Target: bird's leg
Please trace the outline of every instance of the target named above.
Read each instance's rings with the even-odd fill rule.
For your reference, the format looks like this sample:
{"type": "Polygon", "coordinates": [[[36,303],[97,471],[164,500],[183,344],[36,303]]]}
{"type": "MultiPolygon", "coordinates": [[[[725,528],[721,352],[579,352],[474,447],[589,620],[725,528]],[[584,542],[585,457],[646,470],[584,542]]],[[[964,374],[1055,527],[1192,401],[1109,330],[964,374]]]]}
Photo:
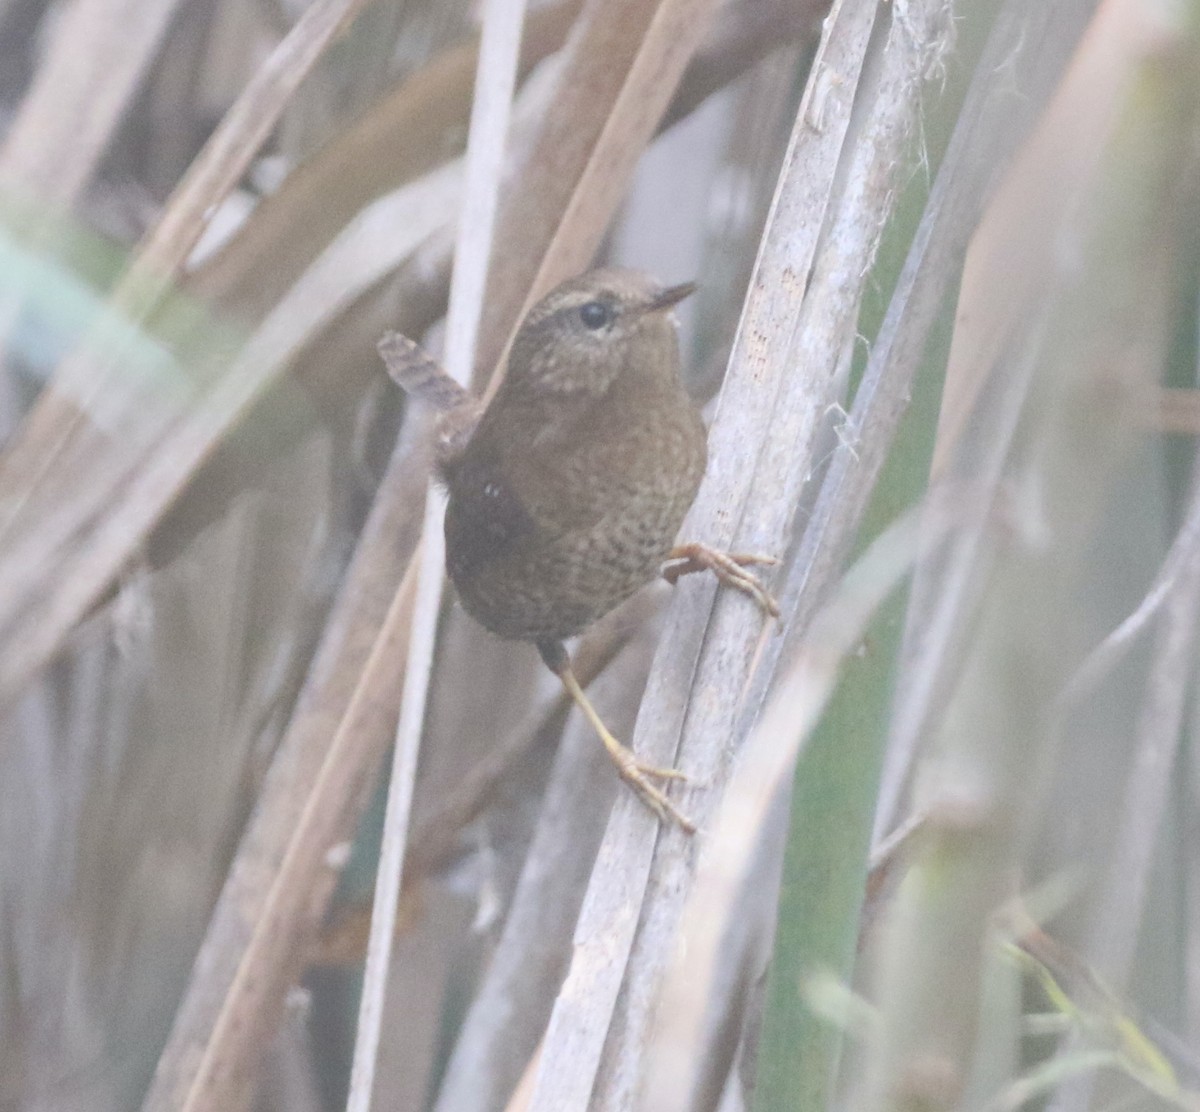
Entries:
{"type": "Polygon", "coordinates": [[[761,555],[723,552],[701,543],[690,543],[675,546],[668,554],[662,575],[671,585],[684,575],[709,570],[715,574],[720,582],[749,595],[765,613],[774,618],[779,617],[779,607],[775,600],[755,575],[745,569],[750,565],[776,565],[779,561],[773,557],[761,555]]]}
{"type": "Polygon", "coordinates": [[[695,826],[651,780],[685,780],[686,776],[677,770],[658,768],[639,761],[634,753],[611,734],[588,699],[572,669],[569,657],[560,641],[538,641],[537,647],[545,663],[560,679],[565,689],[596,731],[622,779],[631,787],[640,800],[664,822],[674,821],[689,834],[695,832],[695,826]]]}

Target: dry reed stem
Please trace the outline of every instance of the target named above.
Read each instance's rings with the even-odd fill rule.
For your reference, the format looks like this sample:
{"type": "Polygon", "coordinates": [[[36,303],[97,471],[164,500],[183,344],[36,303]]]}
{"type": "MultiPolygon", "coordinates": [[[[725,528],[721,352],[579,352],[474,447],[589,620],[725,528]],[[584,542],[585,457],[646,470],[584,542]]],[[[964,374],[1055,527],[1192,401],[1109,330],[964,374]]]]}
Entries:
{"type": "MultiPolygon", "coordinates": [[[[1040,0],[1020,0],[1007,5],[994,27],[968,93],[882,325],[876,337],[850,411],[839,430],[838,441],[779,599],[787,628],[785,655],[793,648],[804,660],[810,638],[810,623],[851,546],[907,403],[932,327],[959,272],[963,252],[999,170],[1034,120],[1046,82],[1040,73],[1029,74],[1025,54],[1013,57],[1028,37],[1031,18],[1046,18],[1040,0]],[[993,77],[1002,61],[1014,66],[1014,86],[997,90],[993,77]]],[[[649,1072],[651,1107],[669,1107],[666,1077],[674,1077],[676,1093],[687,1088],[678,1078],[692,1076],[699,1018],[694,1005],[700,978],[682,984],[682,968],[676,963],[675,986],[663,994],[688,992],[692,1005],[664,1004],[663,1015],[679,1017],[658,1034],[668,1054],[681,1063],[673,1072],[655,1065],[649,1072]]],[[[687,922],[723,921],[731,911],[714,887],[704,899],[697,890],[687,922]]],[[[747,699],[744,720],[753,721],[768,685],[761,675],[747,699]]],[[[715,837],[715,855],[728,861],[730,852],[725,835],[715,837]]],[[[689,952],[704,969],[693,931],[685,927],[689,952]]],[[[1046,36],[1036,36],[1026,54],[1045,50],[1046,36]]]]}
{"type": "MultiPolygon", "coordinates": [[[[438,615],[445,578],[442,521],[445,505],[440,492],[432,488],[426,496],[425,524],[392,773],[390,778],[347,1107],[348,1112],[368,1112],[371,1104],[393,937],[406,851],[413,794],[435,650],[438,615]]],[[[445,354],[446,370],[461,387],[469,385],[484,298],[518,66],[526,0],[489,0],[485,3],[466,159],[466,175],[450,293],[445,354]]]]}
{"type": "MultiPolygon", "coordinates": [[[[962,258],[989,193],[1016,146],[1026,135],[1048,90],[1048,73],[1056,74],[1073,37],[1047,34],[1038,21],[1052,21],[1041,0],[1014,0],[999,14],[974,76],[882,324],[873,344],[849,414],[838,430],[838,441],[797,553],[778,598],[788,619],[788,642],[804,636],[810,616],[851,547],[906,405],[932,329],[960,272],[962,258]],[[1013,82],[997,88],[993,75],[1003,65],[1012,68],[1013,82]]],[[[903,765],[899,765],[890,780],[882,784],[876,838],[890,823],[904,778],[903,765]]],[[[748,711],[757,711],[762,697],[748,699],[748,711]]]]}
{"type": "Polygon", "coordinates": [[[383,839],[378,861],[346,1112],[369,1112],[375,1077],[389,965],[395,929],[420,744],[432,666],[441,593],[444,550],[436,527],[444,510],[444,498],[432,487],[426,495],[422,548],[416,560],[409,565],[409,572],[416,572],[412,606],[398,616],[400,625],[408,625],[401,705],[384,820],[383,839]]]}
{"type": "MultiPolygon", "coordinates": [[[[736,341],[729,371],[735,382],[743,368],[782,376],[768,421],[758,424],[759,455],[745,476],[706,497],[702,489],[693,526],[704,536],[733,520],[738,525],[720,541],[742,551],[784,551],[802,488],[816,465],[814,454],[840,362],[856,337],[859,304],[883,229],[898,194],[897,183],[909,159],[926,79],[933,75],[950,42],[949,6],[946,0],[929,0],[895,9],[877,67],[860,91],[864,100],[862,129],[847,152],[838,193],[833,193],[794,336],[784,331],[780,348],[760,347],[759,335],[773,335],[785,316],[756,320],[752,293],[739,334],[750,333],[746,349],[736,341]]],[[[677,942],[677,929],[694,870],[695,855],[682,852],[669,831],[659,838],[629,962],[601,1064],[594,1104],[600,1109],[622,1107],[638,1100],[643,1055],[663,973],[677,942]]],[[[750,677],[763,665],[751,616],[731,598],[693,619],[702,643],[680,734],[679,755],[684,771],[695,770],[710,787],[697,813],[714,806],[729,770],[730,752],[744,738],[735,733],[750,677]]],[[[776,235],[790,247],[796,243],[796,216],[805,228],[814,214],[779,206],[775,210],[778,228],[768,225],[753,291],[789,291],[801,270],[786,246],[774,257],[776,235]],[[777,276],[772,267],[778,260],[784,263],[777,276]]],[[[748,436],[740,407],[729,413],[723,390],[710,443],[714,460],[737,459],[727,435],[739,441],[748,436]]],[[[824,103],[802,105],[802,125],[824,126],[840,105],[831,92],[824,103]],[[819,125],[810,113],[820,110],[819,125]]],[[[851,91],[859,85],[849,67],[836,73],[851,91]]],[[[811,84],[816,87],[831,74],[815,69],[811,84]]]]}
{"type": "MultiPolygon", "coordinates": [[[[1002,64],[1019,65],[1012,54],[1031,36],[1040,46],[1046,38],[1029,34],[1030,20],[1046,11],[1040,0],[1020,0],[1007,6],[998,21],[974,78],[879,331],[872,344],[865,369],[850,410],[837,427],[837,441],[794,559],[790,562],[782,588],[777,592],[786,621],[785,653],[805,636],[809,620],[850,550],[911,393],[913,379],[921,363],[931,329],[958,274],[962,255],[998,169],[1034,119],[1043,82],[1021,81],[997,93],[993,72],[1002,64]]],[[[746,697],[741,730],[759,714],[770,682],[771,668],[760,668],[746,697]]]]}
{"type": "MultiPolygon", "coordinates": [[[[812,262],[849,120],[850,107],[875,12],[874,3],[847,0],[834,6],[800,109],[710,437],[710,474],[720,474],[720,485],[707,480],[685,528],[717,547],[759,551],[783,550],[780,536],[733,532],[753,489],[773,490],[771,483],[754,488],[758,456],[772,412],[789,408],[780,402],[781,383],[795,365],[824,377],[829,368],[814,370],[792,356],[801,316],[800,296],[812,262]]],[[[617,801],[580,916],[571,966],[553,1011],[540,1063],[533,1109],[585,1108],[591,1098],[636,933],[651,868],[664,850],[676,860],[694,853],[677,830],[658,831],[656,821],[630,800],[617,801]]],[[[711,631],[707,628],[716,590],[711,582],[680,585],[643,701],[633,745],[642,758],[658,765],[678,765],[694,782],[709,785],[716,771],[711,762],[676,761],[675,754],[690,692],[707,713],[728,714],[749,671],[748,660],[762,622],[756,609],[744,599],[721,599],[711,631]],[[725,706],[692,686],[702,644],[715,649],[708,663],[725,676],[716,686],[730,694],[725,706]]],[[[808,418],[824,406],[822,383],[794,375],[809,396],[808,418]]],[[[635,1085],[642,1053],[626,1046],[624,1056],[610,1068],[630,1071],[635,1085]]],[[[686,804],[702,821],[714,801],[705,797],[686,804]]],[[[803,449],[802,419],[792,429],[792,441],[803,449]]]]}
{"type": "Polygon", "coordinates": [[[881,534],[845,574],[812,620],[799,652],[773,690],[767,708],[748,739],[714,822],[709,850],[702,859],[680,930],[688,946],[675,952],[664,983],[648,1059],[646,1091],[639,1107],[654,1112],[682,1109],[700,1073],[704,1022],[723,957],[720,948],[730,916],[737,914],[736,899],[754,862],[758,836],[778,795],[790,781],[797,759],[836,685],[842,662],[856,649],[876,610],[908,573],[917,554],[920,514],[912,509],[881,534]]]}

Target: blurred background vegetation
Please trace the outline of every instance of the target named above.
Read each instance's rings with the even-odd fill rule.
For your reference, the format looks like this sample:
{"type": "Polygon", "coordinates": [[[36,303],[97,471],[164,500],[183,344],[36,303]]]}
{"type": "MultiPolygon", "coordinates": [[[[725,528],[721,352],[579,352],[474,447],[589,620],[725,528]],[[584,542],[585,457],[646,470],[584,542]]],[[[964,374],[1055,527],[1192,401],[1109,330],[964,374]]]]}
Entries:
{"type": "MultiPolygon", "coordinates": [[[[583,638],[576,666],[616,733],[648,740],[669,729],[703,827],[693,844],[629,817],[602,752],[528,647],[501,644],[468,621],[448,591],[440,611],[374,1094],[377,1109],[979,1110],[1200,1108],[1200,782],[1195,759],[1200,578],[1200,342],[1200,2],[1188,0],[528,0],[494,237],[474,377],[483,390],[530,295],[596,259],[701,284],[680,312],[690,387],[713,421],[709,481],[691,525],[706,539],[779,554],[768,577],[784,616],[768,634],[705,587],[649,588],[583,638]],[[609,893],[630,936],[602,955],[613,998],[559,991],[586,981],[609,893]]],[[[0,1111],[334,1110],[346,1100],[391,744],[400,712],[429,457],[428,416],[405,406],[375,351],[389,328],[441,350],[473,97],[492,76],[479,65],[479,21],[508,0],[0,0],[0,1111]]]]}

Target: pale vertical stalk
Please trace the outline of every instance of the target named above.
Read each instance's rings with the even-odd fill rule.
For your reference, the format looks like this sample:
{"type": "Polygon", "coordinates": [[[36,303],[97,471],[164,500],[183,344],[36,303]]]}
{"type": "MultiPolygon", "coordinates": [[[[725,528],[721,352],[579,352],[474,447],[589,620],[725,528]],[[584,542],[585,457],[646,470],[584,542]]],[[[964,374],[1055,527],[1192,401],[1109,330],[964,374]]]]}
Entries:
{"type": "MultiPolygon", "coordinates": [[[[375,891],[347,1112],[368,1112],[374,1080],[384,1002],[421,737],[430,682],[443,581],[444,543],[442,524],[445,497],[431,487],[426,505],[417,591],[375,891]]],[[[525,0],[489,0],[484,9],[478,66],[466,157],[466,185],[459,225],[449,303],[445,364],[450,374],[463,385],[469,384],[486,284],[505,147],[518,63],[525,0]]]]}
{"type": "Polygon", "coordinates": [[[507,132],[516,78],[525,0],[488,0],[481,35],[476,95],[473,102],[466,159],[467,186],[459,227],[449,305],[444,360],[447,371],[464,386],[469,382],[481,317],[497,208],[507,132]]]}
{"type": "Polygon", "coordinates": [[[439,606],[444,542],[439,525],[445,498],[431,486],[426,504],[423,541],[419,556],[418,584],[405,673],[403,698],[397,730],[375,888],[347,1107],[347,1112],[369,1112],[380,1038],[385,996],[413,792],[433,654],[439,606]]]}

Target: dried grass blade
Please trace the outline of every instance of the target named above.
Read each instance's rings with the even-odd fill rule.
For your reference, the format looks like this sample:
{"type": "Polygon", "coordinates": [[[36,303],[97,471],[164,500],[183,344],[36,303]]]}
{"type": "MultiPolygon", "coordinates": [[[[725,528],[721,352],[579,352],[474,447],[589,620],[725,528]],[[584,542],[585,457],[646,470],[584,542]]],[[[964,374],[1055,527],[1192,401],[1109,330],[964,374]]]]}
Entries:
{"type": "MultiPolygon", "coordinates": [[[[168,201],[158,222],[138,249],[133,263],[111,296],[110,312],[136,326],[142,322],[159,304],[205,228],[208,215],[240,179],[305,75],[367,0],[315,0],[278,45],[227,114],[168,201]]],[[[53,463],[98,393],[110,386],[119,352],[99,356],[85,348],[69,360],[39,399],[0,464],[0,485],[29,498],[37,478],[53,463]]]]}

